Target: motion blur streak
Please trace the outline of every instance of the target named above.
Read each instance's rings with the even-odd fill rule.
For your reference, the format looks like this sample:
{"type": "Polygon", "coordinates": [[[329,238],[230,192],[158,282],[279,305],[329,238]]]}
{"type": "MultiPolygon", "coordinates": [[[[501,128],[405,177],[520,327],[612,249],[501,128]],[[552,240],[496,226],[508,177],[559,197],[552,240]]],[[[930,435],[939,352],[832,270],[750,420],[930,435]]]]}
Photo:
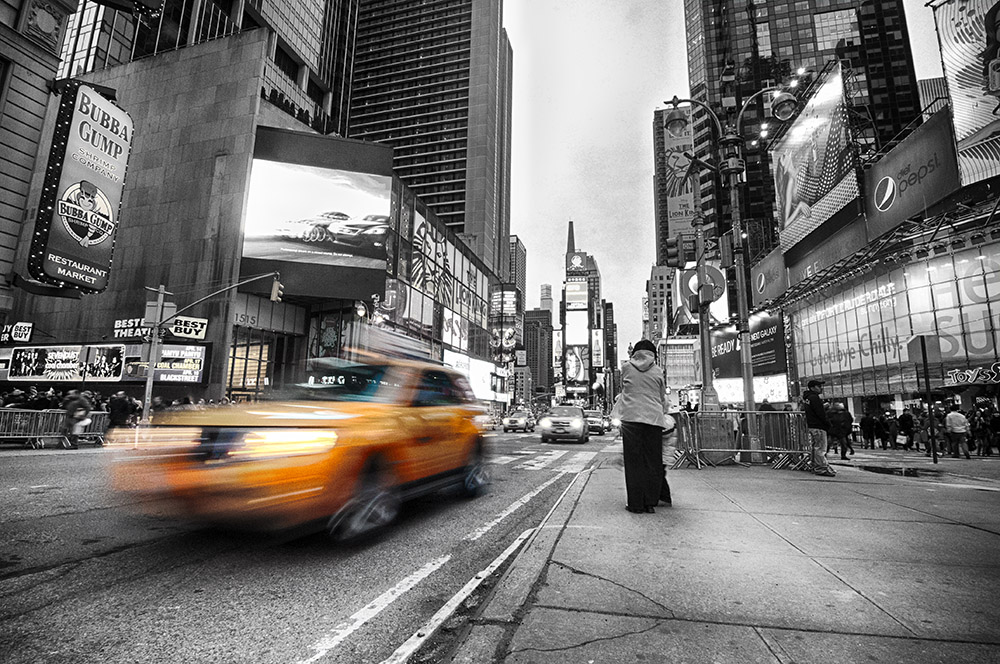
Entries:
{"type": "Polygon", "coordinates": [[[397,599],[450,560],[451,556],[447,555],[432,561],[401,581],[357,612],[346,621],[338,625],[330,635],[323,638],[311,647],[316,653],[311,657],[305,660],[300,660],[299,664],[311,664],[324,657],[369,620],[373,618],[397,599]]]}

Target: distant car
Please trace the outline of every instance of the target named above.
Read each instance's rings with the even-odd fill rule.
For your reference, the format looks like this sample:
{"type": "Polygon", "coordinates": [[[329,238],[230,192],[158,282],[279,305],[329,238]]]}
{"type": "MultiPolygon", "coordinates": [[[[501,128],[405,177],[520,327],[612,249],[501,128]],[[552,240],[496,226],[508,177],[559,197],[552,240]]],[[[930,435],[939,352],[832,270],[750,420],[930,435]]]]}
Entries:
{"type": "Polygon", "coordinates": [[[534,431],[536,422],[533,415],[526,411],[514,411],[503,419],[503,431],[507,432],[511,430],[521,430],[525,432],[534,431]]]}
{"type": "Polygon", "coordinates": [[[613,427],[612,420],[609,414],[604,414],[603,420],[605,431],[611,431],[613,427]]]}
{"type": "Polygon", "coordinates": [[[582,408],[575,406],[555,406],[547,414],[540,418],[538,423],[541,428],[541,439],[543,443],[555,440],[571,440],[581,443],[589,442],[589,433],[586,419],[582,408]]]}
{"type": "Polygon", "coordinates": [[[587,410],[585,412],[588,428],[588,432],[603,435],[606,430],[604,423],[604,416],[602,412],[597,410],[587,410]]]}

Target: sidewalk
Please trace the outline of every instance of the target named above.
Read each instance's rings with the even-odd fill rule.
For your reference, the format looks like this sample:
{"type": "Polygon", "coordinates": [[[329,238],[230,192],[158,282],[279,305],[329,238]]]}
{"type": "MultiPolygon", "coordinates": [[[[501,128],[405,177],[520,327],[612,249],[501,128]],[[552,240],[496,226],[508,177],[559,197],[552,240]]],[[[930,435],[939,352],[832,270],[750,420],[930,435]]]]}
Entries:
{"type": "MultiPolygon", "coordinates": [[[[611,454],[593,471],[579,476],[549,520],[513,563],[476,619],[453,661],[482,663],[673,662],[1000,662],[1000,483],[986,479],[969,483],[949,476],[932,480],[867,472],[842,463],[835,478],[820,478],[801,471],[773,470],[767,466],[672,470],[669,475],[675,503],[650,515],[626,513],[620,452],[611,454]]],[[[946,460],[962,470],[1000,466],[996,461],[946,460]]]]}

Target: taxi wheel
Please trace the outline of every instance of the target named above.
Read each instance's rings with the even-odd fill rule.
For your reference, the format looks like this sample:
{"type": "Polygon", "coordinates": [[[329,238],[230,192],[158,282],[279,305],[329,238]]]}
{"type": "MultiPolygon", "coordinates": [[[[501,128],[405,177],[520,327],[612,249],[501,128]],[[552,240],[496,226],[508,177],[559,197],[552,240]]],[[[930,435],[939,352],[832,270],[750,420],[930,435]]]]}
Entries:
{"type": "Polygon", "coordinates": [[[401,503],[398,488],[381,460],[376,459],[369,462],[359,481],[359,486],[355,496],[343,511],[332,519],[329,530],[332,537],[338,542],[352,542],[362,538],[382,528],[395,520],[400,510],[401,503]]]}
{"type": "Polygon", "coordinates": [[[465,469],[463,476],[463,483],[461,489],[461,493],[464,497],[471,498],[481,495],[489,481],[489,476],[483,451],[481,444],[477,444],[465,469]]]}

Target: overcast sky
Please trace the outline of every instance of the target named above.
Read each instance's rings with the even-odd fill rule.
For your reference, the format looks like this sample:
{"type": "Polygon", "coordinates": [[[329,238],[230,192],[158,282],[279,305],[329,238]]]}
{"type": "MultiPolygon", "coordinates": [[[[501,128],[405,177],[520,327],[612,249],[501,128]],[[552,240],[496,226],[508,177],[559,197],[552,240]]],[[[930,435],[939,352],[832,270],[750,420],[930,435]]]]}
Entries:
{"type": "MultiPolygon", "coordinates": [[[[540,306],[540,284],[552,284],[555,298],[561,291],[568,222],[573,219],[577,249],[594,255],[601,270],[604,299],[614,303],[619,335],[619,355],[623,360],[628,344],[641,338],[641,301],[651,265],[655,262],[653,199],[652,113],[666,98],[688,96],[683,0],[504,0],[504,21],[514,52],[511,233],[519,236],[527,249],[526,309],[540,306]]],[[[912,43],[934,46],[914,49],[918,79],[942,75],[931,10],[923,6],[926,0],[904,0],[912,43]]]]}

